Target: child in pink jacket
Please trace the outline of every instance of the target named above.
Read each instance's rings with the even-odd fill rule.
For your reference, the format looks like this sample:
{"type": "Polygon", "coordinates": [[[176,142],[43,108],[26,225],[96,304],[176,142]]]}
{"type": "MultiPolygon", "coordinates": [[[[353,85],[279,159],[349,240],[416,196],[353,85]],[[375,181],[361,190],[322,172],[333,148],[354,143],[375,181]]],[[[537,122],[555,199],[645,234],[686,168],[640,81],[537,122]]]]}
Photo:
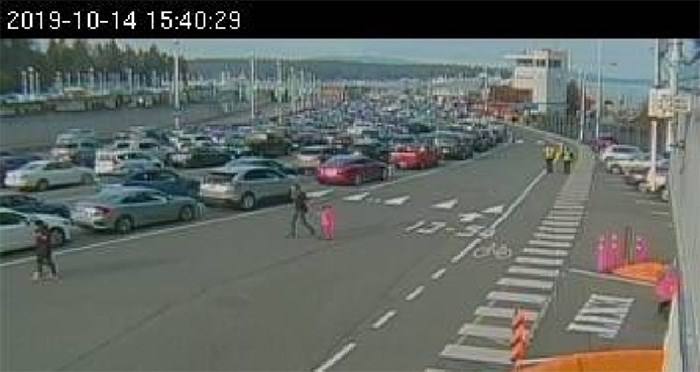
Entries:
{"type": "Polygon", "coordinates": [[[335,215],[332,205],[327,204],[322,207],[321,214],[321,226],[324,239],[329,240],[333,240],[335,231],[335,215]]]}
{"type": "Polygon", "coordinates": [[[669,269],[662,278],[657,282],[656,287],[656,294],[659,302],[658,309],[658,313],[662,313],[667,312],[669,308],[674,295],[675,295],[678,290],[678,286],[679,282],[677,273],[673,270],[669,269]]]}

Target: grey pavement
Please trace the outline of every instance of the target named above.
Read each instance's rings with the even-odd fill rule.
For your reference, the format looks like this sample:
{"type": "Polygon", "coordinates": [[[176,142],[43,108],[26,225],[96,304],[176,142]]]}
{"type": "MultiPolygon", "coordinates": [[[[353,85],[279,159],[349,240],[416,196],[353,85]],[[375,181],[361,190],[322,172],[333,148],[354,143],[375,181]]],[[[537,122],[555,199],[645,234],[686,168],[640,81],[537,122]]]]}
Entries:
{"type": "MultiPolygon", "coordinates": [[[[520,255],[565,183],[572,189],[577,183],[558,173],[542,177],[541,149],[534,134],[525,133],[525,143],[500,147],[478,160],[450,163],[430,171],[402,173],[395,181],[358,187],[320,187],[309,184],[306,189],[330,189],[334,192],[312,202],[313,222],[318,223],[317,208],[326,201],[335,204],[338,231],[335,241],[329,242],[305,236],[287,240],[291,209],[286,205],[241,214],[221,212],[216,218],[189,225],[178,225],[121,239],[107,240],[97,247],[57,257],[62,281],[33,284],[28,280],[32,267],[27,264],[0,265],[2,311],[2,370],[310,370],[421,370],[430,367],[452,369],[471,365],[486,370],[500,365],[459,363],[439,357],[445,346],[463,341],[493,350],[506,347],[479,339],[465,340],[457,334],[500,286],[496,284],[520,255]],[[509,246],[513,255],[504,259],[473,256],[474,250],[491,241],[509,246]],[[493,238],[473,236],[475,225],[488,226],[498,224],[493,238]]],[[[543,337],[557,307],[575,307],[553,301],[536,337],[543,337]]],[[[557,286],[567,285],[569,274],[556,279],[557,286]]]]}

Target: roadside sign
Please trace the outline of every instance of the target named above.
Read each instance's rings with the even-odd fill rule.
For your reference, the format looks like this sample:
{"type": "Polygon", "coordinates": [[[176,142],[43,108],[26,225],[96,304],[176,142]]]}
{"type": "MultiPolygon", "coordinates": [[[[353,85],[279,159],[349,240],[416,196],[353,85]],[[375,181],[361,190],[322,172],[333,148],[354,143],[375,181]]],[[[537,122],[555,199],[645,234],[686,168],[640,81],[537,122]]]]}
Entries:
{"type": "Polygon", "coordinates": [[[648,106],[648,113],[649,117],[660,118],[672,118],[674,113],[673,110],[673,101],[671,98],[671,94],[670,89],[656,89],[652,88],[650,90],[648,106]]]}

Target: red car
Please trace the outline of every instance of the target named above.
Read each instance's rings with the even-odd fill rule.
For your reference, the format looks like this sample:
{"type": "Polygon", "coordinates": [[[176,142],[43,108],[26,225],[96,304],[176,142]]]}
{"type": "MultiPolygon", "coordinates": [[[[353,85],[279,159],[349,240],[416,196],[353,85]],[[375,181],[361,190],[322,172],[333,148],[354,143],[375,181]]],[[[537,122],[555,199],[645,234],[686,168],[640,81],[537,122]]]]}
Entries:
{"type": "Polygon", "coordinates": [[[385,180],[389,177],[388,168],[386,164],[369,158],[363,155],[338,155],[329,159],[317,168],[316,178],[319,183],[324,184],[359,185],[367,181],[374,180],[385,180]]]}
{"type": "Polygon", "coordinates": [[[438,151],[432,146],[424,144],[403,144],[395,147],[390,156],[390,162],[395,165],[397,169],[423,169],[436,166],[439,164],[439,159],[440,157],[438,151]]]}

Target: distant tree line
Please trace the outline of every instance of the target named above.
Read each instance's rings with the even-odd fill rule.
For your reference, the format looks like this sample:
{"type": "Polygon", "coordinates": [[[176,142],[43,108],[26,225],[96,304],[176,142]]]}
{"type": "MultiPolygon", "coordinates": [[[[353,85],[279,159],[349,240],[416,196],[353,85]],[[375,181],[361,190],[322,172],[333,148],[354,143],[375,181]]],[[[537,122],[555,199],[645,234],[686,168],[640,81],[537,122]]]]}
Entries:
{"type": "MultiPolygon", "coordinates": [[[[473,78],[484,72],[483,67],[452,64],[419,64],[363,62],[335,60],[282,60],[283,77],[289,75],[290,67],[296,71],[303,70],[314,75],[319,79],[324,80],[346,79],[351,80],[386,80],[409,79],[430,79],[442,76],[454,78],[462,75],[467,78],[473,78]]],[[[250,71],[250,59],[236,58],[234,59],[193,59],[189,61],[191,72],[210,78],[220,78],[222,71],[231,71],[235,77],[241,74],[249,75],[250,71]]],[[[256,76],[260,79],[275,79],[277,74],[277,60],[267,59],[257,59],[256,64],[256,76]]],[[[491,76],[499,76],[503,78],[508,78],[512,75],[509,69],[490,67],[488,71],[491,76]]]]}
{"type": "MultiPolygon", "coordinates": [[[[30,66],[39,71],[43,87],[53,84],[57,72],[74,74],[78,72],[87,73],[91,67],[96,73],[119,74],[120,79],[126,79],[126,69],[131,67],[133,74],[142,74],[149,84],[153,70],[160,76],[172,74],[173,56],[161,51],[154,45],[147,49],[135,49],[129,45],[120,45],[114,39],[97,43],[90,43],[83,39],[75,39],[70,42],[64,39],[50,39],[44,51],[37,40],[29,39],[3,39],[0,43],[0,92],[4,93],[13,92],[21,92],[22,87],[21,72],[30,66]]],[[[181,68],[183,76],[187,76],[187,63],[182,59],[181,68]]]]}

